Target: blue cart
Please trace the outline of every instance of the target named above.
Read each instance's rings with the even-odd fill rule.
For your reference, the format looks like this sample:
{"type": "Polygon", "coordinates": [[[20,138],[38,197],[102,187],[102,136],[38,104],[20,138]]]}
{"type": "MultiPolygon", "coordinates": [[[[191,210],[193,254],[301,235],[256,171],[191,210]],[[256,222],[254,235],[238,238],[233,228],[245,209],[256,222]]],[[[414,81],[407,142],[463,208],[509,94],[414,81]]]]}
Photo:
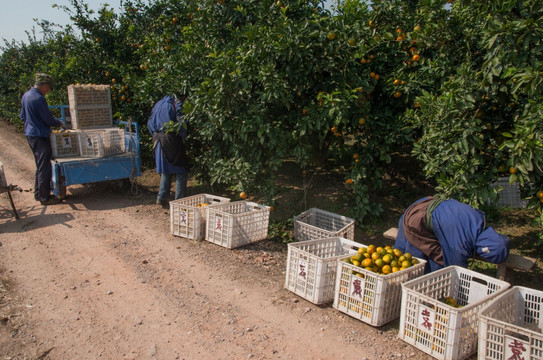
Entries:
{"type": "MultiPolygon", "coordinates": [[[[139,128],[137,123],[122,121],[118,121],[113,124],[124,129],[124,137],[126,150],[123,154],[97,158],[85,158],[81,157],[59,158],[52,161],[53,170],[52,185],[52,190],[54,194],[62,199],[66,197],[66,187],[71,185],[92,183],[104,181],[119,180],[129,180],[141,176],[141,165],[139,135],[139,128]]],[[[58,119],[67,125],[66,115],[69,107],[65,105],[57,105],[49,107],[53,109],[60,109],[61,116],[58,119]]]]}

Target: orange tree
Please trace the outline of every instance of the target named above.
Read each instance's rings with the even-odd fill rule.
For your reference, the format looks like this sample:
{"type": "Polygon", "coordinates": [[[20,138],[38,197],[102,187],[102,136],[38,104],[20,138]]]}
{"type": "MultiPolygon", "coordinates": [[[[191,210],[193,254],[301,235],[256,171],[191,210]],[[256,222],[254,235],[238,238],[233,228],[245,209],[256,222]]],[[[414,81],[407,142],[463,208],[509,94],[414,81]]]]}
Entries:
{"type": "Polygon", "coordinates": [[[203,1],[191,3],[184,10],[189,13],[176,13],[162,19],[166,26],[163,33],[148,35],[141,50],[150,56],[152,66],[159,66],[159,76],[175,75],[167,81],[181,89],[190,89],[190,98],[184,109],[193,129],[194,163],[201,177],[212,183],[223,183],[238,191],[264,190],[270,202],[274,202],[274,175],[285,159],[295,159],[303,169],[335,165],[343,170],[353,196],[353,215],[360,221],[383,210],[369,199],[372,191],[380,187],[383,166],[390,162],[390,153],[398,146],[409,140],[410,129],[401,125],[400,116],[409,102],[408,96],[394,96],[392,73],[409,55],[396,40],[395,30],[402,10],[399,2],[383,2],[379,20],[384,25],[378,30],[369,21],[373,12],[366,5],[353,2],[342,12],[334,16],[323,10],[320,1],[233,1],[203,1]],[[172,24],[173,17],[190,20],[188,24],[172,24]]]}
{"type": "Polygon", "coordinates": [[[541,115],[542,90],[540,77],[541,65],[537,59],[541,58],[542,20],[542,4],[538,1],[518,1],[501,0],[492,2],[456,2],[444,13],[441,8],[422,6],[420,12],[426,16],[420,19],[422,31],[416,37],[422,51],[422,65],[416,76],[424,82],[426,73],[433,79],[441,79],[442,84],[433,90],[429,89],[416,99],[417,107],[407,112],[405,118],[422,131],[422,136],[415,146],[414,154],[425,163],[424,169],[428,177],[435,178],[438,184],[436,190],[443,195],[456,198],[477,206],[496,200],[497,192],[489,184],[501,176],[509,176],[510,182],[519,182],[524,195],[531,199],[531,206],[541,209],[542,202],[536,195],[541,188],[543,172],[543,121],[541,115]]]}

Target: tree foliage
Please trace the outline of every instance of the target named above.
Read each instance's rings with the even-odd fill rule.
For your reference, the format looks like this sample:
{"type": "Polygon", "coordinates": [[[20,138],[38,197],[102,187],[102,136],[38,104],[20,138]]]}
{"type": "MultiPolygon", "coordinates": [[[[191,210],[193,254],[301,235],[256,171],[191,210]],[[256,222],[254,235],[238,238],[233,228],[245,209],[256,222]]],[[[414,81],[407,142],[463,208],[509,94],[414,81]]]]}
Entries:
{"type": "MultiPolygon", "coordinates": [[[[542,202],[536,195],[542,185],[543,132],[541,62],[543,18],[540,0],[499,0],[491,2],[428,0],[374,0],[369,7],[364,1],[339,0],[332,13],[318,0],[275,0],[125,1],[118,11],[104,5],[95,15],[82,0],[70,0],[70,5],[59,8],[71,15],[72,24],[57,31],[43,23],[44,40],[29,39],[28,43],[5,42],[0,59],[1,116],[16,123],[20,97],[32,83],[33,74],[38,71],[51,72],[59,86],[50,96],[49,103],[67,103],[65,86],[74,83],[110,84],[116,118],[131,118],[144,126],[152,105],[166,93],[189,94],[183,110],[191,126],[190,149],[195,174],[205,182],[222,184],[239,191],[262,191],[271,205],[275,198],[274,177],[285,159],[297,161],[301,170],[332,168],[345,173],[345,189],[351,194],[353,215],[362,222],[374,219],[383,211],[374,196],[382,185],[382,177],[394,153],[412,149],[411,155],[423,164],[421,171],[436,184],[437,193],[479,206],[497,200],[498,192],[488,184],[508,175],[511,182],[519,182],[532,207],[541,210],[542,202]]],[[[150,144],[148,135],[144,139],[144,153],[150,144]]]]}

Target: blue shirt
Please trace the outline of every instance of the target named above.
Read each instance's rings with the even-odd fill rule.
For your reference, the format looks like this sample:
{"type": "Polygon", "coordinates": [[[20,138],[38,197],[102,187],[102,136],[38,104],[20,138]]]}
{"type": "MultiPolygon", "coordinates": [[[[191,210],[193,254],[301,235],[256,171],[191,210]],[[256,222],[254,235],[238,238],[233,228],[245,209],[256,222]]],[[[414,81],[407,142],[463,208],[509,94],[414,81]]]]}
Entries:
{"type": "Polygon", "coordinates": [[[21,109],[20,118],[24,124],[24,132],[26,136],[48,138],[51,132],[50,127],[62,126],[62,122],[56,119],[49,109],[45,98],[37,88],[33,87],[23,95],[21,101],[21,109]]]}
{"type": "MultiPolygon", "coordinates": [[[[166,96],[158,101],[153,108],[151,115],[147,123],[147,126],[151,134],[155,133],[164,132],[163,126],[170,121],[179,121],[176,119],[182,118],[182,102],[178,102],[174,104],[174,100],[169,96],[166,96]]],[[[187,169],[186,168],[179,166],[172,165],[166,158],[159,143],[155,149],[156,173],[167,174],[187,174],[187,169]]],[[[182,126],[180,129],[180,135],[185,139],[187,135],[186,131],[182,126]]]]}

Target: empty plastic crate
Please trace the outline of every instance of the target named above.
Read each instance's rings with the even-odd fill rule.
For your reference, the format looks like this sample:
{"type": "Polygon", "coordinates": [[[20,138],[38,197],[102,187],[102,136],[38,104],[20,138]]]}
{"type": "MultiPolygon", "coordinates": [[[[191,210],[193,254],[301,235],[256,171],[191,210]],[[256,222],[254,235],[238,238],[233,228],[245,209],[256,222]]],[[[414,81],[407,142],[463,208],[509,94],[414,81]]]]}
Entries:
{"type": "Polygon", "coordinates": [[[231,249],[246,245],[267,238],[269,223],[270,207],[247,201],[239,201],[223,204],[219,204],[207,209],[206,236],[206,240],[221,246],[231,249]]]}
{"type": "Polygon", "coordinates": [[[294,236],[297,241],[313,240],[334,237],[342,237],[350,240],[354,240],[354,235],[355,223],[354,219],[315,208],[312,208],[293,218],[294,220],[294,236]]]}

